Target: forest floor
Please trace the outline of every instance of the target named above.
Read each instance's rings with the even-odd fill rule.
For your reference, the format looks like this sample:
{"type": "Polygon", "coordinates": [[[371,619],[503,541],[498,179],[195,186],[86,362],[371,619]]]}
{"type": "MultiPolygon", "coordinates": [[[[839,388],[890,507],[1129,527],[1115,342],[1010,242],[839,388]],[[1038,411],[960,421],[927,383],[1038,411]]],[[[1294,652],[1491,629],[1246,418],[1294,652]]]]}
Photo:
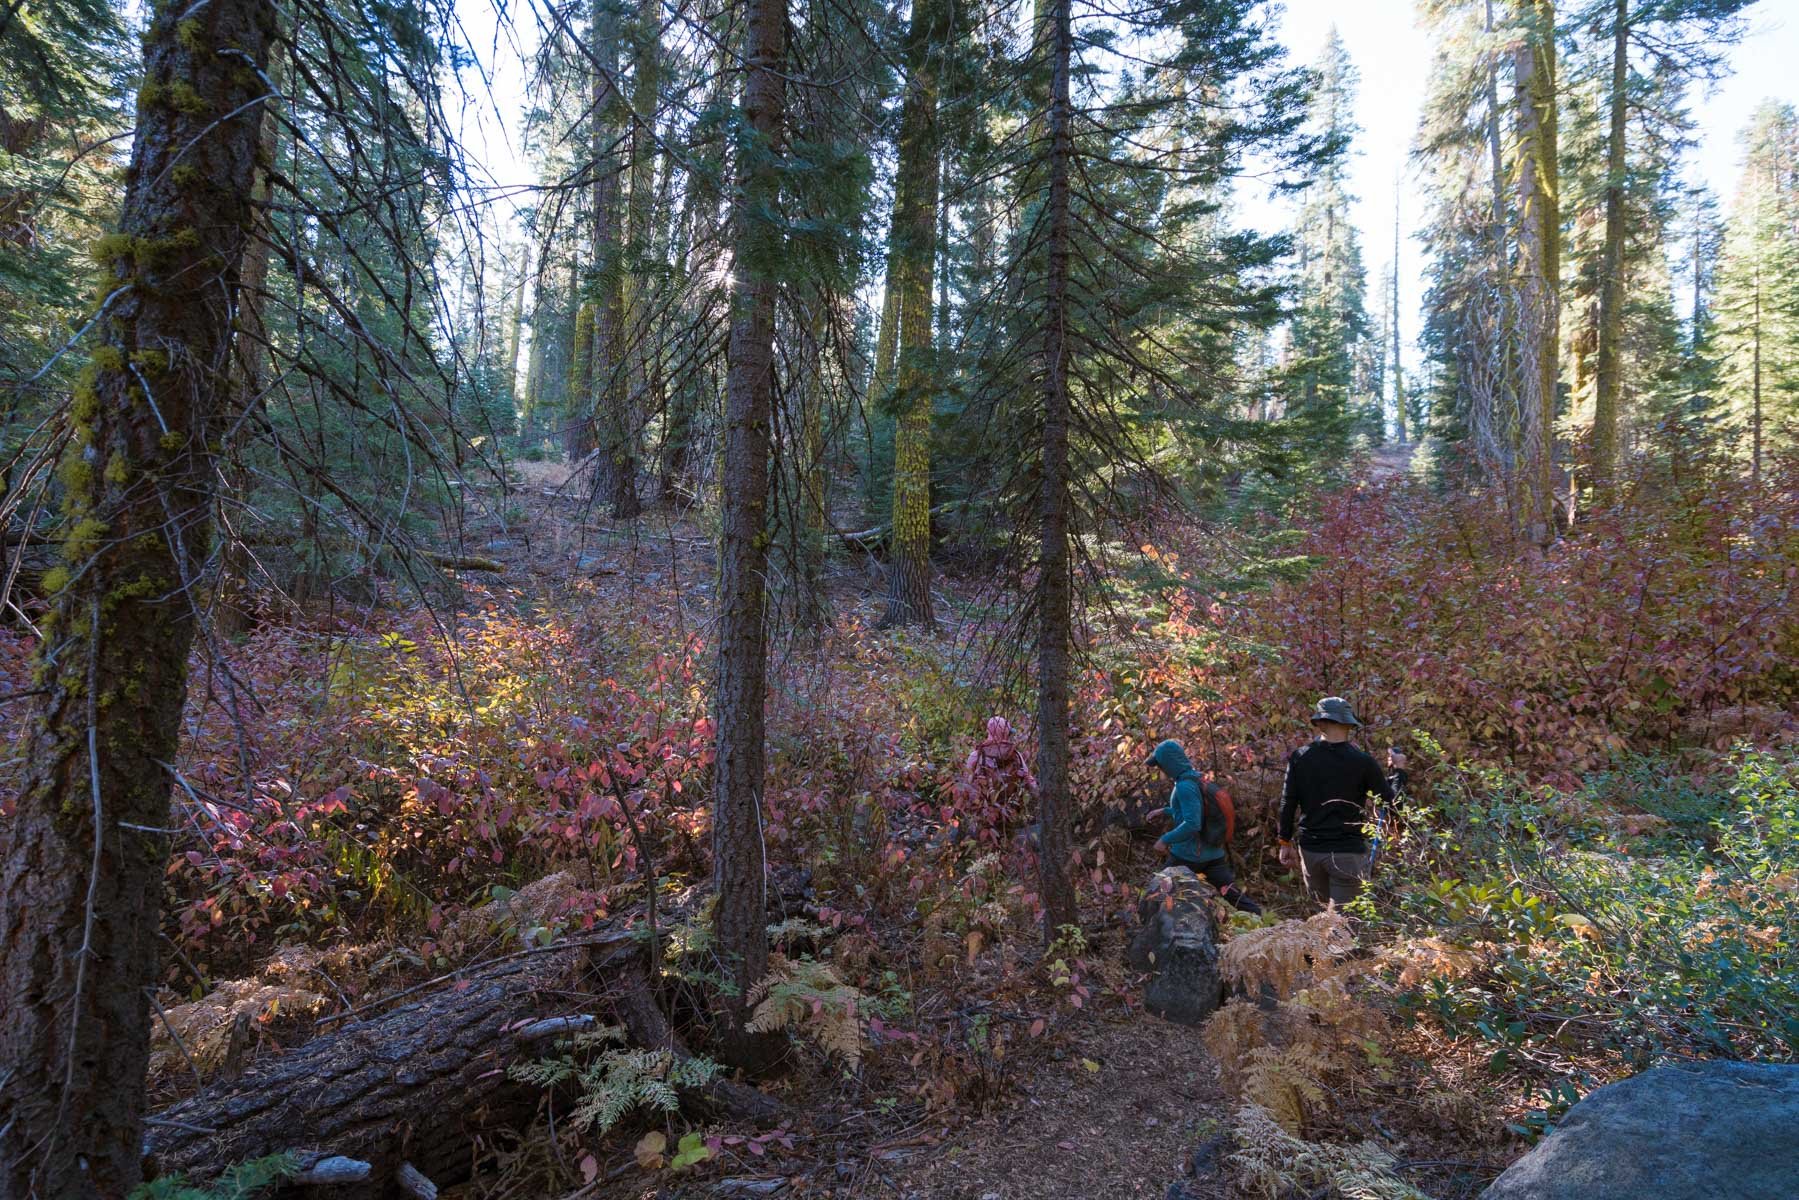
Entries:
{"type": "MultiPolygon", "coordinates": [[[[1199,1032],[1138,1012],[1122,1019],[1089,1018],[1070,1051],[1057,1051],[1017,1084],[1016,1093],[999,1109],[960,1128],[941,1145],[885,1172],[881,1194],[923,1200],[1142,1200],[1166,1195],[1194,1150],[1219,1134],[1229,1101],[1219,1087],[1216,1063],[1201,1044],[1199,1032]]],[[[1217,1178],[1189,1180],[1185,1195],[1197,1200],[1229,1195],[1217,1178]]]]}

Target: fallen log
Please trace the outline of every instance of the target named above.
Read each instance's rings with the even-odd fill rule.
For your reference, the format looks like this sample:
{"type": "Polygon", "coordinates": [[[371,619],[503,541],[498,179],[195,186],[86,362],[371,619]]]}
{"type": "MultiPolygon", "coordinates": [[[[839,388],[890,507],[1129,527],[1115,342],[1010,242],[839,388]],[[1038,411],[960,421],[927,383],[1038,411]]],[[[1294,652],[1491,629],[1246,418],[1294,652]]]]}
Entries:
{"type": "Polygon", "coordinates": [[[610,973],[644,956],[645,942],[630,930],[615,929],[596,937],[509,956],[389,1010],[348,1023],[282,1054],[253,1063],[236,1079],[224,1080],[158,1114],[147,1128],[145,1148],[147,1174],[183,1173],[195,1181],[210,1179],[232,1164],[289,1151],[370,1165],[365,1183],[332,1187],[332,1197],[391,1195],[418,1176],[442,1185],[469,1177],[477,1137],[487,1129],[523,1127],[536,1115],[543,1089],[510,1079],[507,1067],[542,1050],[515,1037],[520,1023],[568,1015],[570,994],[591,993],[590,975],[610,973]]]}
{"type": "Polygon", "coordinates": [[[471,555],[461,555],[430,551],[426,551],[421,553],[425,559],[442,570],[472,572],[504,573],[507,569],[504,563],[491,557],[471,555]]]}

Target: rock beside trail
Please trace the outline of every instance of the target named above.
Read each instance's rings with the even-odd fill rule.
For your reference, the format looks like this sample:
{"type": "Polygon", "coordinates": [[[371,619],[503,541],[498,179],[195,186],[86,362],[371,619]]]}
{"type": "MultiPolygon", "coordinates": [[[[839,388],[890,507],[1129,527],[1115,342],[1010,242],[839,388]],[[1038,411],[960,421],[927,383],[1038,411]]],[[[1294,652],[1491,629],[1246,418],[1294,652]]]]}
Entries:
{"type": "Polygon", "coordinates": [[[1543,1142],[1504,1172],[1482,1195],[1482,1200],[1714,1200],[1790,1200],[1799,1194],[1799,1065],[1709,1062],[1659,1067],[1595,1091],[1577,1103],[1543,1142]]]}
{"type": "Polygon", "coordinates": [[[1216,892],[1185,867],[1173,867],[1157,872],[1138,910],[1142,925],[1127,950],[1127,961],[1132,968],[1153,974],[1145,993],[1145,1005],[1152,1013],[1182,1024],[1198,1026],[1220,1005],[1224,985],[1219,971],[1216,921],[1211,901],[1216,892]]]}

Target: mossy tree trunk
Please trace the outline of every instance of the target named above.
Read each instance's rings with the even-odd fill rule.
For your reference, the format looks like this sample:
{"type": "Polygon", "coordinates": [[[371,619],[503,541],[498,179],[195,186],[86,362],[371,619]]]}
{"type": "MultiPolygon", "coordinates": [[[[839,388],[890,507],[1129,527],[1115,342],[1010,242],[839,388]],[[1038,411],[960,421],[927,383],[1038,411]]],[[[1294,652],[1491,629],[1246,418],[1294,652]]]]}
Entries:
{"type": "Polygon", "coordinates": [[[765,772],[766,586],[776,293],[783,239],[778,223],[785,97],[786,0],[749,0],[743,59],[745,66],[737,157],[739,184],[732,214],[733,276],[730,315],[723,466],[716,764],[713,841],[716,890],[715,935],[734,994],[720,998],[727,1033],[720,1051],[728,1061],[754,1069],[769,1061],[768,1041],[747,1032],[747,992],[767,972],[766,877],[761,811],[765,772]]]}
{"type": "Polygon", "coordinates": [[[571,465],[583,462],[597,446],[597,423],[592,400],[594,392],[592,373],[594,307],[582,300],[581,273],[578,261],[570,264],[564,323],[565,333],[562,343],[567,352],[561,408],[565,416],[562,428],[564,452],[571,465]]]}
{"type": "Polygon", "coordinates": [[[549,281],[546,256],[540,254],[536,278],[533,282],[529,324],[531,332],[530,347],[526,360],[524,388],[520,411],[521,434],[533,436],[533,423],[539,413],[542,400],[541,385],[546,337],[548,333],[547,310],[545,303],[546,286],[549,281]]]}
{"type": "Polygon", "coordinates": [[[573,402],[575,408],[565,429],[565,452],[571,463],[576,463],[594,450],[594,421],[585,413],[586,399],[594,392],[595,361],[594,346],[596,305],[584,302],[576,312],[573,338],[570,349],[566,392],[573,402]]]}
{"type": "Polygon", "coordinates": [[[932,312],[940,174],[939,138],[937,133],[938,59],[942,52],[946,0],[919,0],[913,9],[908,37],[908,79],[902,106],[896,193],[888,271],[894,273],[898,343],[893,402],[897,410],[892,491],[892,536],[888,576],[888,604],[881,625],[933,624],[930,564],[930,484],[932,419],[936,389],[932,312]]]}
{"type": "Polygon", "coordinates": [[[261,79],[275,10],[250,0],[215,0],[206,5],[160,4],[144,38],[144,72],[119,231],[95,248],[104,268],[101,295],[118,294],[96,328],[99,341],[71,408],[71,435],[61,470],[65,501],[61,567],[45,578],[51,606],[36,672],[45,694],[32,717],[17,811],[0,838],[0,1196],[121,1198],[138,1183],[150,1014],[146,994],[156,979],[162,878],[168,855],[171,779],[163,765],[175,760],[196,618],[194,588],[212,536],[216,444],[225,434],[233,393],[229,347],[251,207],[264,89],[261,79]]]}
{"type": "Polygon", "coordinates": [[[1555,541],[1553,448],[1559,374],[1560,301],[1560,223],[1558,189],[1556,61],[1553,0],[1526,0],[1523,12],[1525,36],[1514,59],[1518,109],[1518,185],[1519,197],[1520,345],[1523,361],[1519,380],[1527,542],[1541,550],[1555,541]]]}

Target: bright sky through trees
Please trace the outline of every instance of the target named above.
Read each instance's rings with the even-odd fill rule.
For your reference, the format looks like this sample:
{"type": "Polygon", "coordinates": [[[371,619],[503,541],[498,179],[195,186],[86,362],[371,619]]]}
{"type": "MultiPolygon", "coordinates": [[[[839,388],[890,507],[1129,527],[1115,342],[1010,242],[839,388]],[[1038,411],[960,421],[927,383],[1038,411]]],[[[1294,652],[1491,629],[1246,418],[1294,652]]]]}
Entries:
{"type": "MultiPolygon", "coordinates": [[[[1400,194],[1402,318],[1408,363],[1412,363],[1426,273],[1425,253],[1410,237],[1420,209],[1409,160],[1430,64],[1430,41],[1417,22],[1411,0],[1289,0],[1280,18],[1280,37],[1298,62],[1313,62],[1334,22],[1361,77],[1356,114],[1361,131],[1354,143],[1348,174],[1354,213],[1372,282],[1378,282],[1391,257],[1395,188],[1400,194]]],[[[1799,102],[1799,20],[1779,10],[1784,6],[1765,2],[1750,10],[1751,34],[1727,53],[1731,72],[1710,95],[1696,97],[1697,145],[1689,154],[1687,178],[1706,182],[1726,204],[1741,164],[1737,137],[1756,104],[1768,97],[1799,102]]],[[[465,80],[471,103],[464,116],[469,154],[507,194],[528,203],[523,190],[533,178],[518,131],[526,108],[524,56],[534,49],[537,29],[528,4],[512,7],[513,28],[496,32],[493,6],[486,0],[457,0],[471,42],[481,49],[492,97],[472,72],[465,80]]],[[[1252,184],[1239,190],[1247,219],[1264,230],[1288,226],[1296,209],[1291,202],[1273,200],[1252,184]]]]}
{"type": "MultiPolygon", "coordinates": [[[[1356,115],[1361,131],[1354,143],[1347,176],[1370,279],[1378,280],[1390,260],[1395,186],[1400,190],[1402,318],[1409,363],[1422,317],[1420,301],[1426,278],[1425,253],[1409,236],[1421,212],[1409,161],[1430,65],[1431,43],[1417,22],[1411,0],[1288,0],[1281,26],[1281,39],[1300,62],[1314,61],[1333,22],[1361,76],[1356,115]]],[[[1695,96],[1696,145],[1688,156],[1687,179],[1705,182],[1726,205],[1742,162],[1738,136],[1758,103],[1767,97],[1799,102],[1799,6],[1764,1],[1747,11],[1751,34],[1727,52],[1729,74],[1710,95],[1695,96]]],[[[1242,198],[1260,225],[1287,225],[1295,208],[1289,203],[1271,202],[1247,189],[1242,198]]]]}

